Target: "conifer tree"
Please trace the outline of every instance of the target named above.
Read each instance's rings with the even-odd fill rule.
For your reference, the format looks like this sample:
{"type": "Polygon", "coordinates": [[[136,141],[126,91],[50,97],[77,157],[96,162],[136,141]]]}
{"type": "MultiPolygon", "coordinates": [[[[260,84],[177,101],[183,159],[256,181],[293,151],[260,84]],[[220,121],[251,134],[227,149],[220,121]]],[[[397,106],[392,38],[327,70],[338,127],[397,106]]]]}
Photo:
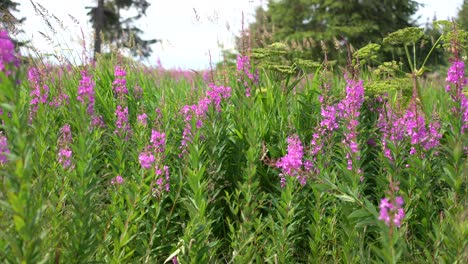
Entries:
{"type": "Polygon", "coordinates": [[[97,0],[97,5],[94,7],[88,7],[89,10],[88,15],[95,30],[94,53],[101,53],[101,47],[103,42],[115,44],[119,49],[120,47],[129,48],[133,56],[149,57],[152,51],[151,46],[150,45],[155,43],[159,40],[154,39],[146,40],[142,39],[141,35],[143,32],[141,29],[134,25],[134,22],[146,14],[146,10],[150,5],[147,0],[97,0]],[[120,11],[131,9],[131,8],[136,9],[138,13],[136,16],[132,17],[123,18],[120,11]]]}

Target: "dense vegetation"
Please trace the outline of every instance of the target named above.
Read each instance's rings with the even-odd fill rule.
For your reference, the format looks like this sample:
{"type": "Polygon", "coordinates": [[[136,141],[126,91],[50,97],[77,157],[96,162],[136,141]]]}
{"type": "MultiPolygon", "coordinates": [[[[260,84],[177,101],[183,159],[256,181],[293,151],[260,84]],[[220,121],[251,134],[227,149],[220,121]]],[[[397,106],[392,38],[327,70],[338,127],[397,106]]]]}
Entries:
{"type": "Polygon", "coordinates": [[[140,65],[118,56],[79,66],[20,62],[6,31],[0,32],[0,202],[0,259],[2,263],[216,263],[392,263],[467,262],[466,169],[468,111],[463,51],[461,32],[448,27],[444,32],[451,65],[443,80],[423,78],[424,60],[417,59],[416,44],[423,31],[413,28],[391,34],[383,42],[405,49],[410,67],[407,73],[396,61],[369,66],[379,45],[372,45],[355,53],[341,73],[326,60],[320,63],[289,58],[292,64],[286,64],[280,43],[248,55],[237,55],[237,67],[209,71],[202,74],[173,73],[140,65]]]}

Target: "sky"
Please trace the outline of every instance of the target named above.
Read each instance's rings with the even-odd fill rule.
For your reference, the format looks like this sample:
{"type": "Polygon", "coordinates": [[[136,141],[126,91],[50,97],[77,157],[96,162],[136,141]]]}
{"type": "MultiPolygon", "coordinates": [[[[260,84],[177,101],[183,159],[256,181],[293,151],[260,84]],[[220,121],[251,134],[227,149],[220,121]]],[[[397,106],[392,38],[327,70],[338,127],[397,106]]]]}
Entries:
{"type": "MultiPolygon", "coordinates": [[[[213,63],[222,60],[221,49],[234,49],[235,36],[241,32],[243,17],[245,27],[252,22],[255,8],[262,4],[265,6],[266,0],[147,0],[151,4],[146,13],[137,23],[144,32],[143,39],[159,39],[163,41],[152,46],[153,53],[144,63],[148,65],[156,65],[159,59],[164,68],[174,68],[200,70],[209,67],[210,57],[213,63]]],[[[80,62],[84,52],[92,55],[92,27],[88,20],[86,7],[96,5],[97,0],[32,0],[46,9],[52,29],[47,26],[42,19],[34,10],[31,0],[17,0],[21,12],[13,14],[19,17],[27,17],[21,28],[25,31],[17,38],[31,40],[31,44],[44,54],[60,54],[75,61],[80,62]]],[[[415,18],[419,17],[418,23],[422,26],[436,15],[438,19],[448,19],[455,17],[464,0],[424,0],[419,2],[425,5],[416,13],[415,18]]],[[[126,14],[131,15],[130,11],[126,14]]]]}

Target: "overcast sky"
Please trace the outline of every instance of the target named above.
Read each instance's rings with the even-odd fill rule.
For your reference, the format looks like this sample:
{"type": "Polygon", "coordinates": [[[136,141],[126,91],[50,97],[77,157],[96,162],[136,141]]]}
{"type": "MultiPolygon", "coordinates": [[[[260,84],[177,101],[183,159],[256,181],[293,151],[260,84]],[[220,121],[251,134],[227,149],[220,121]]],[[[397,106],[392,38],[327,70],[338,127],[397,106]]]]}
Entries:
{"type": "MultiPolygon", "coordinates": [[[[151,4],[147,11],[147,16],[141,18],[138,24],[145,33],[144,38],[162,39],[161,43],[153,45],[153,53],[146,63],[154,66],[159,58],[164,68],[201,69],[206,68],[209,64],[209,51],[213,62],[221,60],[219,43],[228,49],[234,47],[234,35],[238,35],[242,26],[242,12],[246,26],[252,20],[255,8],[266,1],[256,0],[148,0],[151,4]]],[[[82,39],[83,31],[88,51],[92,42],[92,29],[87,16],[85,7],[96,5],[96,0],[33,0],[34,3],[38,3],[48,10],[49,15],[55,15],[61,22],[66,29],[62,29],[60,24],[51,17],[51,25],[58,34],[54,34],[34,11],[32,4],[29,0],[18,0],[20,4],[18,17],[26,17],[23,27],[25,32],[20,38],[32,39],[33,44],[37,49],[46,53],[61,53],[69,57],[73,55],[78,61],[83,50],[82,39]],[[39,31],[52,37],[52,43],[43,37],[39,31]]],[[[439,20],[455,17],[464,0],[425,0],[420,2],[426,5],[415,14],[422,17],[418,20],[422,26],[429,19],[436,15],[439,20]]]]}

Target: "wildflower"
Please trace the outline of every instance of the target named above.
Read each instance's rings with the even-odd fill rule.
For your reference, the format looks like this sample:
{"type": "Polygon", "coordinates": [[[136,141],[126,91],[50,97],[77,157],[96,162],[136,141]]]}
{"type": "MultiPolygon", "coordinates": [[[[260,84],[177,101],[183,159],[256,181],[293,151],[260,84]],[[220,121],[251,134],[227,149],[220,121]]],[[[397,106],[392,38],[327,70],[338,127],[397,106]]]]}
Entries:
{"type": "Polygon", "coordinates": [[[10,38],[7,31],[5,30],[0,30],[0,71],[5,73],[7,76],[11,74],[11,70],[7,70],[7,65],[12,64],[18,68],[19,66],[19,60],[17,57],[13,41],[10,38]]]}
{"type": "Polygon", "coordinates": [[[181,111],[185,124],[182,136],[181,146],[178,148],[182,150],[179,156],[182,157],[187,151],[188,143],[192,142],[192,120],[195,119],[196,129],[201,129],[203,125],[203,121],[206,119],[210,104],[214,104],[217,111],[221,113],[221,100],[230,98],[231,94],[231,87],[217,86],[213,84],[209,84],[210,89],[206,93],[206,97],[199,100],[197,104],[183,106],[181,111]]]}
{"type": "Polygon", "coordinates": [[[222,111],[220,107],[221,99],[226,99],[230,97],[231,95],[231,87],[217,86],[213,84],[208,85],[211,89],[207,91],[207,95],[211,101],[215,104],[216,110],[217,108],[218,112],[222,111]]]}
{"type": "Polygon", "coordinates": [[[116,177],[111,180],[111,184],[113,185],[118,184],[116,185],[120,185],[124,183],[124,180],[122,176],[121,175],[117,175],[116,177]]]}
{"type": "Polygon", "coordinates": [[[123,108],[121,105],[118,105],[115,112],[116,118],[116,124],[115,122],[116,128],[115,133],[119,135],[120,136],[126,135],[125,139],[127,139],[127,138],[132,131],[130,126],[128,122],[128,107],[123,108]]]}
{"type": "Polygon", "coordinates": [[[245,89],[245,93],[246,97],[250,97],[251,95],[251,84],[257,84],[259,79],[259,75],[257,70],[255,73],[255,75],[251,72],[252,68],[250,62],[250,60],[248,56],[244,56],[239,54],[237,57],[237,72],[239,76],[238,81],[244,85],[245,89]]]}
{"type": "Polygon", "coordinates": [[[8,160],[8,159],[6,155],[10,153],[9,147],[8,149],[8,144],[6,136],[4,136],[0,131],[0,165],[1,165],[5,164],[8,160]]]}
{"type": "Polygon", "coordinates": [[[347,79],[346,94],[345,99],[340,102],[337,106],[338,111],[341,118],[343,118],[346,126],[346,130],[344,132],[345,139],[343,141],[348,147],[350,153],[347,153],[347,166],[348,170],[352,170],[355,159],[359,159],[359,155],[351,155],[359,152],[357,140],[357,133],[358,135],[357,127],[359,123],[358,118],[360,115],[360,109],[364,101],[364,95],[363,80],[357,81],[351,79],[347,79]]]}
{"type": "Polygon", "coordinates": [[[166,141],[166,137],[165,133],[160,133],[160,132],[153,129],[152,132],[150,140],[150,143],[154,144],[151,146],[153,147],[155,152],[163,153],[165,150],[165,146],[166,144],[165,139],[166,141]]]}
{"type": "Polygon", "coordinates": [[[141,166],[146,169],[150,169],[155,161],[155,159],[154,155],[150,152],[141,152],[139,156],[139,161],[141,166]]]}
{"type": "Polygon", "coordinates": [[[94,105],[95,101],[94,94],[95,96],[94,88],[95,84],[91,77],[89,76],[85,70],[84,69],[81,73],[82,78],[79,83],[77,100],[81,102],[83,104],[87,104],[87,113],[91,115],[95,114],[94,113],[94,105]]]}
{"type": "Polygon", "coordinates": [[[441,125],[436,121],[430,122],[426,127],[426,120],[423,113],[418,110],[415,103],[412,101],[403,115],[399,115],[393,111],[391,106],[388,103],[383,111],[383,107],[379,114],[378,125],[382,133],[382,144],[384,155],[391,160],[393,159],[390,149],[388,147],[388,141],[393,142],[394,144],[405,139],[405,138],[409,139],[411,146],[409,154],[414,156],[417,152],[417,145],[421,146],[423,149],[428,150],[432,149],[438,146],[442,135],[439,131],[441,125]]]}
{"type": "Polygon", "coordinates": [[[30,120],[33,116],[38,110],[39,104],[46,104],[48,99],[49,92],[49,88],[47,85],[43,84],[42,83],[41,77],[42,73],[40,72],[38,68],[33,67],[28,70],[28,79],[30,83],[32,90],[30,93],[31,99],[30,103],[31,107],[30,118],[30,120]]]}
{"type": "Polygon", "coordinates": [[[468,84],[468,79],[464,76],[465,66],[463,60],[454,60],[448,71],[446,80],[447,82],[446,91],[450,93],[450,96],[452,100],[457,106],[453,108],[452,112],[453,111],[457,117],[460,117],[462,122],[462,131],[468,130],[468,101],[467,97],[463,91],[464,87],[468,84]]]}
{"type": "Polygon", "coordinates": [[[454,60],[448,70],[447,75],[446,82],[448,83],[446,87],[446,92],[451,92],[452,88],[451,85],[454,85],[456,89],[454,92],[457,94],[461,93],[460,92],[460,88],[464,87],[468,82],[467,78],[465,78],[464,74],[464,70],[465,66],[463,61],[461,60],[454,60]]]}
{"type": "Polygon", "coordinates": [[[402,197],[401,196],[397,196],[394,200],[395,201],[392,201],[387,198],[383,198],[380,203],[379,208],[380,206],[380,214],[378,219],[383,221],[385,222],[387,226],[389,226],[393,225],[399,228],[405,215],[404,210],[402,207],[404,203],[404,201],[402,197]]]}
{"type": "Polygon", "coordinates": [[[146,113],[144,113],[137,116],[138,123],[142,125],[142,126],[146,126],[147,124],[147,117],[146,113]]]}
{"type": "Polygon", "coordinates": [[[97,127],[104,128],[105,126],[105,124],[102,116],[98,115],[100,116],[93,116],[91,123],[91,127],[97,127]]]}
{"type": "Polygon", "coordinates": [[[169,167],[167,166],[163,166],[162,170],[158,168],[156,168],[156,176],[159,178],[151,185],[153,185],[152,190],[152,194],[154,197],[158,197],[161,195],[163,191],[169,192],[170,190],[170,178],[169,167]]]}
{"type": "Polygon", "coordinates": [[[49,105],[54,107],[57,108],[65,103],[68,104],[69,102],[69,96],[65,93],[63,91],[59,91],[59,94],[55,97],[49,103],[49,105]]]}
{"type": "MultiPolygon", "coordinates": [[[[280,174],[282,187],[286,186],[285,185],[285,175],[287,175],[298,178],[298,179],[303,186],[306,182],[306,178],[303,174],[302,166],[304,165],[302,160],[304,155],[303,147],[299,138],[296,134],[287,139],[288,144],[287,155],[283,157],[276,163],[276,167],[281,169],[282,173],[280,174]]],[[[307,167],[311,167],[311,163],[307,161],[307,167]]]]}
{"type": "Polygon", "coordinates": [[[62,166],[65,169],[73,169],[72,160],[72,155],[73,153],[71,148],[70,145],[72,142],[72,138],[71,129],[69,124],[65,124],[60,130],[60,134],[58,142],[59,151],[58,152],[58,161],[62,166]]]}
{"type": "Polygon", "coordinates": [[[115,69],[114,73],[115,79],[112,84],[113,84],[115,94],[118,98],[122,99],[124,95],[128,94],[128,91],[126,87],[126,78],[125,80],[126,73],[124,69],[119,66],[116,66],[115,69]]]}
{"type": "Polygon", "coordinates": [[[333,106],[327,106],[323,107],[322,105],[321,111],[321,115],[323,118],[321,122],[320,123],[321,127],[323,127],[329,131],[333,131],[337,129],[338,127],[337,116],[337,112],[335,107],[333,106]]]}

